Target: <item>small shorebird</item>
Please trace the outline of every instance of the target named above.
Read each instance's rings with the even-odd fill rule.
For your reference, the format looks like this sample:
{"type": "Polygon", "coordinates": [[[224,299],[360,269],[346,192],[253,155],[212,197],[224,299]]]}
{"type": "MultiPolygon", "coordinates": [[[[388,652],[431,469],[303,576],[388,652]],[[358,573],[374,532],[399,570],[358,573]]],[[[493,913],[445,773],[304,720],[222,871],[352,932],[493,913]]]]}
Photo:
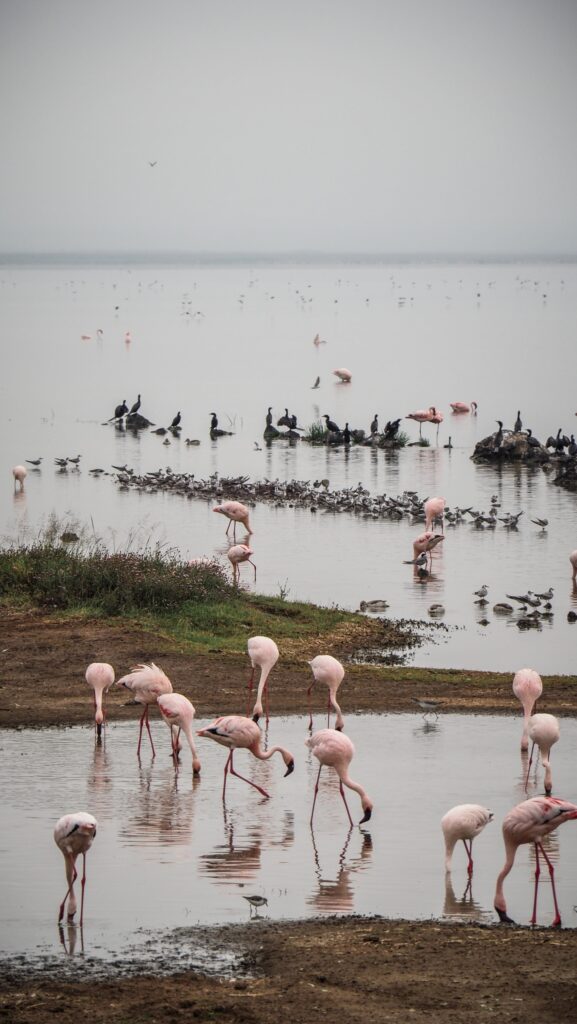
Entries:
{"type": "Polygon", "coordinates": [[[424,717],[428,714],[434,714],[438,718],[439,709],[444,705],[444,702],[421,698],[412,698],[413,702],[418,704],[424,712],[423,717],[424,717]]]}
{"type": "Polygon", "coordinates": [[[259,907],[268,906],[268,900],[262,896],[255,895],[251,896],[243,896],[243,898],[249,903],[250,907],[250,914],[252,917],[252,911],[254,907],[255,912],[255,916],[258,916],[258,911],[259,907]]]}

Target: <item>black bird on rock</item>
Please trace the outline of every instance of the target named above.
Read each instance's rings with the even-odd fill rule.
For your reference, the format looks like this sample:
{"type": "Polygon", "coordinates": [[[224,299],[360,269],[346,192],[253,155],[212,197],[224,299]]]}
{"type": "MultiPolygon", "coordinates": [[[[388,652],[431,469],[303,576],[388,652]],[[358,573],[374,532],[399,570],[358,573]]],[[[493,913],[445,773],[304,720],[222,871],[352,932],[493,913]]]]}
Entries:
{"type": "Polygon", "coordinates": [[[340,429],[336,423],[330,419],[329,414],[323,414],[323,418],[325,419],[326,426],[326,430],[332,433],[339,433],[340,429]]]}
{"type": "Polygon", "coordinates": [[[128,407],[124,398],[121,405],[116,406],[113,418],[117,419],[121,418],[129,412],[128,407]]]}
{"type": "Polygon", "coordinates": [[[174,417],[170,425],[170,429],[175,429],[179,427],[181,420],[181,414],[179,410],[177,414],[175,417],[174,417]]]}

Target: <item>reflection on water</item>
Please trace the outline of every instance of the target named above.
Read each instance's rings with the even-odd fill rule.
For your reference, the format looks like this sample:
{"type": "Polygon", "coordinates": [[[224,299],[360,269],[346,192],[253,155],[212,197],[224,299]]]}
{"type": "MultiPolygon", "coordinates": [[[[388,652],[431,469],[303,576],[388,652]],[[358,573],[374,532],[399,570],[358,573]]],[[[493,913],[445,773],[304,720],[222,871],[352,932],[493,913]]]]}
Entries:
{"type": "Polygon", "coordinates": [[[473,878],[468,878],[463,893],[459,898],[455,894],[451,872],[446,872],[445,877],[445,894],[443,908],[443,916],[455,920],[469,920],[481,921],[490,919],[491,914],[474,899],[473,892],[473,878]]]}
{"type": "Polygon", "coordinates": [[[83,928],[67,921],[66,925],[58,924],[58,929],[59,941],[67,956],[73,956],[77,952],[84,955],[84,941],[83,928]]]}
{"type": "Polygon", "coordinates": [[[307,904],[319,913],[342,913],[354,911],[355,893],[354,877],[357,872],[368,866],[371,858],[373,846],[371,834],[363,830],[349,829],[343,846],[338,855],[338,861],[330,875],[327,866],[334,857],[334,849],[331,850],[332,858],[326,853],[324,857],[325,871],[321,866],[321,861],[314,829],[310,828],[314,857],[317,888],[306,900],[307,904]],[[357,847],[360,838],[360,854],[347,857],[347,852],[354,833],[357,847]]]}

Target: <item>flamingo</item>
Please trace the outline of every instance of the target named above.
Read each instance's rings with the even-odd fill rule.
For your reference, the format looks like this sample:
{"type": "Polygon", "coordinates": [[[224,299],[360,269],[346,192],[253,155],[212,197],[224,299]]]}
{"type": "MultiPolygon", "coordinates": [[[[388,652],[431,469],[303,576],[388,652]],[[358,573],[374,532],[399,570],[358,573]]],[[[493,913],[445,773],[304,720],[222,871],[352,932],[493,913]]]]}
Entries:
{"type": "Polygon", "coordinates": [[[518,804],[506,815],[502,826],[506,855],[505,864],[497,879],[494,906],[501,922],[514,923],[507,915],[507,909],[503,891],[503,882],[512,869],[518,847],[523,844],[534,843],[536,860],[534,901],[531,922],[533,926],[536,922],[538,884],[540,873],[539,852],[541,852],[548,866],[551,882],[555,911],[553,926],[560,926],[561,922],[554,881],[554,868],[541,843],[542,838],[567,821],[577,818],[577,805],[558,798],[547,796],[538,796],[518,804]]]}
{"type": "Polygon", "coordinates": [[[336,694],[344,676],[345,670],[341,663],[331,655],[318,655],[308,663],[313,671],[313,680],[307,691],[309,706],[309,730],[312,730],[312,714],[310,706],[310,698],[313,685],[315,681],[327,685],[329,689],[327,712],[327,727],[330,721],[330,710],[332,705],[336,713],[335,729],[340,732],[344,726],[344,721],[340,707],[336,700],[336,694]]]}
{"type": "Polygon", "coordinates": [[[192,753],[193,775],[200,775],[201,765],[197,755],[192,732],[192,725],[195,713],[194,707],[188,698],[181,694],[171,692],[162,694],[156,699],[162,716],[170,730],[173,755],[176,767],[178,758],[180,730],[184,732],[192,753]]]}
{"type": "Polygon", "coordinates": [[[468,861],[468,876],[473,875],[472,845],[473,840],[493,818],[493,813],[483,806],[478,804],[462,804],[454,807],[445,814],[441,821],[441,826],[444,834],[446,854],[445,859],[445,871],[450,873],[453,851],[456,844],[461,839],[467,853],[468,861]]]}
{"type": "Polygon", "coordinates": [[[408,414],[405,418],[414,420],[419,423],[419,437],[422,437],[422,423],[431,421],[431,417],[436,411],[435,407],[431,406],[426,410],[418,410],[408,414]]]}
{"type": "Polygon", "coordinates": [[[350,383],[352,379],[352,374],[348,369],[344,368],[337,368],[332,371],[333,374],[338,377],[341,383],[350,383]]]}
{"type": "Polygon", "coordinates": [[[259,726],[248,717],[234,715],[216,718],[211,724],[197,731],[197,735],[209,738],[228,748],[230,752],[224,768],[224,780],[222,796],[224,802],[228,770],[231,774],[240,778],[259,791],[264,797],[269,798],[269,794],[262,788],[234,770],[233,761],[233,754],[235,749],[247,749],[255,757],[260,760],[268,760],[276,753],[280,753],[286,766],[285,778],[294,771],[294,759],[291,753],[281,746],[274,746],[265,753],[260,746],[261,732],[259,726]]]}
{"type": "Polygon", "coordinates": [[[103,696],[114,682],[115,673],[113,667],[107,663],[91,663],[87,668],[85,674],[85,678],[88,685],[92,687],[94,693],[95,721],[97,736],[100,739],[105,716],[103,706],[103,696]]]}
{"type": "Polygon", "coordinates": [[[68,888],[59,910],[58,923],[63,919],[65,903],[68,898],[68,918],[70,922],[77,910],[77,903],[74,891],[74,883],[77,877],[76,862],[78,855],[82,853],[83,861],[83,873],[81,881],[81,897],[80,928],[83,924],[84,893],[86,880],[86,854],[91,846],[96,834],[97,820],[90,814],[82,811],[62,816],[57,822],[54,829],[54,840],[65,858],[66,874],[68,888]]]}
{"type": "Polygon", "coordinates": [[[332,729],[326,728],[318,731],[305,741],[320,763],[316,781],[310,823],[312,825],[319,785],[320,774],[323,766],[333,767],[336,771],[339,778],[340,793],[344,803],[351,827],[353,823],[344,792],[343,785],[359,794],[364,814],[359,824],[369,821],[372,813],[373,803],[362,786],[351,779],[348,772],[350,763],[355,753],[355,748],[349,737],[332,729]]]}
{"type": "Polygon", "coordinates": [[[450,404],[451,409],[454,414],[472,413],[474,416],[477,412],[478,405],[476,401],[472,401],[468,404],[464,402],[458,401],[450,404]]]}
{"type": "Polygon", "coordinates": [[[421,554],[428,553],[432,565],[432,552],[437,545],[444,541],[444,535],[440,535],[428,530],[424,533],[418,536],[413,543],[413,549],[414,561],[421,554]]]}
{"type": "Polygon", "coordinates": [[[540,713],[531,716],[528,723],[528,735],[532,742],[531,751],[526,779],[526,787],[527,787],[535,744],[539,747],[539,751],[545,772],[544,786],[547,796],[552,792],[552,777],[549,759],[552,746],[559,740],[560,732],[558,719],[554,716],[546,713],[540,713]]]}
{"type": "Polygon", "coordinates": [[[266,720],[267,726],[269,721],[268,708],[268,678],[269,674],[279,658],[279,651],[275,642],[270,638],[263,636],[254,636],[247,641],[248,654],[251,662],[252,668],[249,684],[249,699],[253,687],[255,667],[260,667],[260,674],[256,701],[253,708],[252,718],[254,722],[258,722],[259,718],[263,713],[262,698],[263,690],[266,694],[266,701],[267,705],[266,720]]]}
{"type": "Polygon", "coordinates": [[[444,419],[444,414],[433,408],[434,410],[429,419],[433,423],[437,425],[436,441],[438,445],[439,428],[444,419]]]}
{"type": "Polygon", "coordinates": [[[17,465],[13,467],[12,472],[14,479],[14,488],[16,491],[16,486],[18,483],[20,487],[20,491],[24,491],[24,481],[27,475],[27,469],[22,465],[17,465]]]}
{"type": "Polygon", "coordinates": [[[172,693],[173,689],[170,681],[163,671],[151,661],[150,665],[143,664],[135,666],[130,673],[117,680],[116,685],[123,685],[133,693],[135,702],[144,704],[144,710],[140,719],[139,739],[136,756],[140,755],[143,725],[146,725],[152,749],[153,755],[155,757],[155,750],[149,725],[149,705],[157,702],[158,697],[163,694],[172,693]]]}
{"type": "Polygon", "coordinates": [[[235,501],[226,501],[212,508],[214,512],[219,513],[225,516],[229,519],[229,523],[227,527],[226,534],[228,535],[231,524],[234,523],[233,532],[233,538],[236,539],[236,523],[241,522],[244,526],[248,534],[254,533],[250,528],[249,521],[249,509],[243,503],[235,501]]]}
{"type": "Polygon", "coordinates": [[[521,742],[521,750],[528,750],[528,723],[537,699],[541,696],[543,687],[541,677],[533,670],[525,668],[520,670],[515,674],[512,686],[514,694],[519,700],[523,706],[524,720],[521,742]]]}
{"type": "Polygon", "coordinates": [[[233,577],[235,582],[238,580],[240,563],[247,561],[254,567],[254,578],[256,581],[256,566],[250,557],[254,552],[248,545],[242,544],[237,544],[230,547],[227,553],[227,556],[233,568],[233,577]]]}
{"type": "Polygon", "coordinates": [[[436,518],[440,518],[441,522],[441,529],[444,534],[444,518],[445,498],[441,497],[433,497],[424,502],[424,507],[426,532],[432,529],[433,522],[436,518]]]}
{"type": "Polygon", "coordinates": [[[569,557],[570,562],[572,566],[572,578],[574,581],[577,577],[577,549],[572,551],[569,557]]]}

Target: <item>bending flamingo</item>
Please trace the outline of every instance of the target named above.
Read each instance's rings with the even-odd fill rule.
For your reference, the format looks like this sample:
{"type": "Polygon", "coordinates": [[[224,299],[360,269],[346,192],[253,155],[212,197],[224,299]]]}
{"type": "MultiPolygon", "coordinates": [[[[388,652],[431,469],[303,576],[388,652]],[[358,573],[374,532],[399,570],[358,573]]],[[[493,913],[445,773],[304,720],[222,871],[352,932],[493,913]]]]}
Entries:
{"type": "Polygon", "coordinates": [[[16,485],[19,483],[20,491],[24,491],[24,481],[27,475],[27,469],[22,465],[17,465],[13,467],[12,472],[14,479],[14,488],[16,491],[16,485]]]}
{"type": "Polygon", "coordinates": [[[180,750],[179,737],[181,730],[185,735],[191,750],[193,771],[193,775],[199,775],[201,766],[195,747],[192,728],[195,712],[194,706],[186,696],[173,692],[162,694],[158,697],[157,702],[162,716],[170,730],[173,755],[176,767],[180,750]]]}
{"type": "Polygon", "coordinates": [[[224,768],[224,781],[222,795],[223,801],[225,796],[227,777],[228,772],[240,778],[259,791],[264,797],[269,798],[269,794],[262,788],[234,770],[233,761],[233,754],[235,749],[247,749],[256,758],[260,760],[268,760],[276,753],[280,753],[286,766],[285,778],[294,771],[294,759],[291,753],[281,746],[274,746],[269,750],[265,752],[260,748],[261,732],[259,726],[249,718],[235,715],[217,718],[209,725],[197,731],[197,735],[209,738],[228,748],[230,752],[224,768]]]}
{"type": "Polygon", "coordinates": [[[252,716],[253,722],[258,722],[259,718],[263,713],[262,696],[264,691],[266,695],[266,720],[267,726],[269,721],[268,708],[268,677],[279,657],[279,651],[277,645],[272,639],[262,636],[256,636],[249,639],[247,643],[248,654],[252,665],[248,691],[248,701],[252,692],[256,667],[260,667],[260,674],[256,701],[253,708],[252,716]]]}
{"type": "Polygon", "coordinates": [[[344,676],[345,670],[341,663],[331,655],[319,655],[309,662],[313,675],[313,680],[307,691],[309,707],[309,730],[312,729],[311,693],[314,682],[325,684],[329,690],[327,709],[327,727],[330,723],[330,710],[332,706],[336,713],[335,729],[339,731],[344,728],[344,721],[340,707],[336,699],[336,694],[344,676]]]}
{"type": "Polygon", "coordinates": [[[577,550],[575,550],[570,553],[569,559],[572,566],[572,578],[574,581],[577,577],[577,550]]]}
{"type": "Polygon", "coordinates": [[[343,785],[359,794],[364,814],[359,824],[365,823],[371,818],[373,803],[362,786],[351,779],[349,775],[349,765],[356,751],[349,737],[332,729],[326,728],[318,731],[305,741],[320,763],[315,786],[313,803],[310,821],[312,825],[319,785],[320,774],[323,766],[333,767],[338,774],[340,793],[344,803],[351,827],[353,823],[344,792],[343,785]]]}
{"type": "Polygon", "coordinates": [[[239,568],[240,564],[246,561],[250,563],[254,569],[254,578],[256,581],[256,566],[250,557],[254,552],[248,545],[242,544],[237,544],[230,547],[227,553],[227,556],[233,568],[233,578],[236,583],[238,581],[240,569],[239,568]]]}
{"type": "Polygon", "coordinates": [[[92,663],[86,668],[85,678],[88,685],[92,687],[94,693],[95,721],[97,737],[101,738],[102,726],[105,721],[105,716],[103,706],[103,696],[114,682],[115,671],[109,663],[92,663]]]}
{"type": "Polygon", "coordinates": [[[229,523],[227,527],[226,534],[228,535],[231,526],[233,523],[233,538],[236,539],[236,523],[239,522],[243,524],[248,534],[253,534],[249,524],[249,509],[243,503],[236,501],[226,501],[213,508],[213,512],[221,514],[229,519],[229,523]]]}
{"type": "Polygon", "coordinates": [[[429,421],[437,425],[436,441],[438,445],[439,428],[444,419],[444,415],[433,407],[433,412],[429,418],[429,421]]]}
{"type": "Polygon", "coordinates": [[[83,861],[83,873],[81,881],[81,897],[80,928],[83,924],[84,893],[86,880],[86,854],[91,846],[96,834],[97,822],[93,816],[86,812],[78,812],[65,815],[58,820],[54,829],[54,840],[65,858],[66,874],[68,888],[59,909],[58,922],[64,917],[64,908],[68,898],[68,910],[67,917],[70,922],[77,910],[77,903],[74,891],[74,883],[77,877],[76,862],[78,856],[82,853],[83,861]]]}
{"type": "Polygon", "coordinates": [[[172,693],[173,688],[171,682],[161,669],[152,662],[148,665],[144,664],[136,666],[129,674],[116,681],[116,685],[123,685],[132,692],[135,701],[144,705],[144,710],[140,719],[139,738],[136,756],[140,755],[143,725],[146,725],[154,757],[155,750],[149,725],[149,705],[157,702],[158,697],[163,694],[172,693]]]}
{"type": "Polygon", "coordinates": [[[441,497],[433,497],[424,502],[425,524],[426,531],[431,531],[434,520],[440,518],[442,531],[444,534],[444,518],[445,498],[441,497]]]}
{"type": "Polygon", "coordinates": [[[340,383],[347,383],[351,382],[352,378],[352,374],[348,369],[344,368],[337,368],[332,371],[333,375],[338,376],[340,383]]]}
{"type": "Polygon", "coordinates": [[[539,851],[543,855],[549,870],[555,910],[554,926],[560,926],[561,920],[556,894],[554,878],[554,868],[541,843],[542,838],[567,821],[577,818],[577,805],[561,799],[548,796],[538,796],[520,803],[509,812],[504,819],[502,828],[506,854],[505,864],[497,879],[494,906],[501,921],[507,923],[515,923],[507,915],[507,909],[503,891],[503,882],[512,869],[518,847],[523,844],[534,843],[536,860],[534,900],[531,921],[532,926],[536,923],[538,884],[540,874],[539,851]]]}
{"type": "Polygon", "coordinates": [[[552,746],[559,740],[560,732],[558,719],[554,716],[546,713],[532,715],[528,723],[528,735],[532,742],[531,751],[527,772],[525,788],[527,787],[535,744],[539,749],[542,763],[545,770],[544,788],[547,795],[551,794],[552,786],[552,776],[549,759],[552,746]]]}
{"type": "Polygon", "coordinates": [[[533,670],[525,668],[520,670],[515,674],[512,686],[514,694],[519,700],[523,707],[524,719],[522,736],[521,741],[521,750],[528,750],[528,723],[537,699],[541,696],[543,687],[541,677],[533,670]]]}
{"type": "Polygon", "coordinates": [[[477,413],[478,406],[476,401],[472,401],[468,404],[464,402],[458,401],[454,403],[450,403],[450,406],[453,413],[458,414],[467,413],[471,412],[473,415],[477,413]]]}
{"type": "Polygon", "coordinates": [[[444,541],[444,535],[435,533],[429,530],[419,536],[413,543],[413,551],[414,561],[422,553],[428,554],[432,566],[432,552],[437,545],[444,541]]]}
{"type": "Polygon", "coordinates": [[[468,858],[468,876],[473,875],[472,845],[473,840],[493,818],[493,814],[487,808],[477,804],[462,804],[454,807],[445,814],[441,821],[441,825],[444,835],[446,855],[445,860],[445,870],[450,873],[454,847],[459,840],[463,842],[468,858]]]}

